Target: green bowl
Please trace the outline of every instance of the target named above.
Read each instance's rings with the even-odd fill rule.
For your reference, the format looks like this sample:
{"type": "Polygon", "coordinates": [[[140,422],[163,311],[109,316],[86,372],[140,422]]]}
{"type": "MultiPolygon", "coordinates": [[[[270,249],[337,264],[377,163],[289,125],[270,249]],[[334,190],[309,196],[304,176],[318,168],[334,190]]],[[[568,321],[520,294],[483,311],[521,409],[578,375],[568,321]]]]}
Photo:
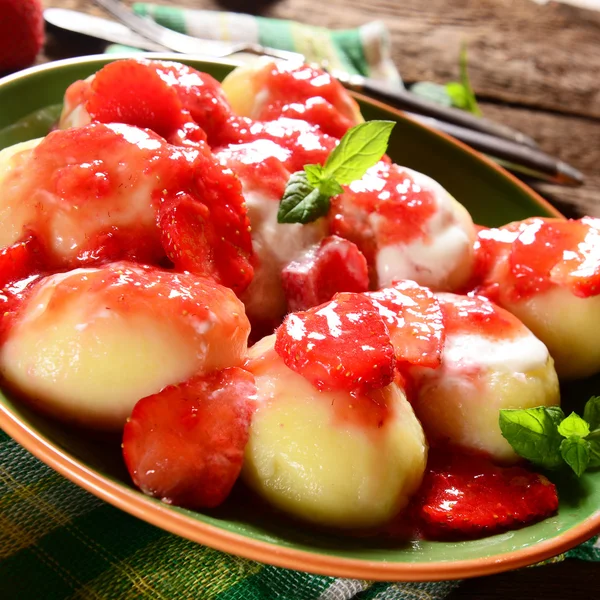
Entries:
{"type": "MultiPolygon", "coordinates": [[[[280,566],[328,575],[381,580],[438,580],[482,575],[527,565],[555,555],[587,539],[600,530],[600,471],[586,473],[579,481],[567,475],[552,478],[559,488],[560,507],[557,515],[528,527],[475,541],[453,542],[415,541],[409,544],[398,544],[377,537],[356,539],[315,530],[286,519],[275,517],[256,504],[248,503],[239,489],[220,509],[200,513],[169,506],[145,496],[133,487],[123,465],[118,444],[95,439],[37,415],[8,395],[0,395],[0,427],[38,457],[67,477],[107,501],[157,526],[217,549],[280,566]]],[[[411,120],[399,112],[379,103],[357,96],[366,119],[390,119],[397,122],[389,148],[389,155],[397,162],[427,174],[441,183],[468,209],[476,222],[489,227],[532,216],[560,216],[558,212],[526,186],[484,157],[453,140],[411,120]]],[[[0,81],[0,148],[45,134],[56,115],[56,109],[40,114],[36,120],[19,121],[42,107],[60,104],[65,90],[74,80],[85,78],[118,56],[93,56],[53,63],[25,71],[0,81]]],[[[581,409],[583,403],[599,386],[598,377],[564,387],[563,402],[568,408],[581,409]]],[[[231,63],[201,61],[179,55],[152,55],[160,58],[181,61],[221,79],[232,69],[231,63]]]]}

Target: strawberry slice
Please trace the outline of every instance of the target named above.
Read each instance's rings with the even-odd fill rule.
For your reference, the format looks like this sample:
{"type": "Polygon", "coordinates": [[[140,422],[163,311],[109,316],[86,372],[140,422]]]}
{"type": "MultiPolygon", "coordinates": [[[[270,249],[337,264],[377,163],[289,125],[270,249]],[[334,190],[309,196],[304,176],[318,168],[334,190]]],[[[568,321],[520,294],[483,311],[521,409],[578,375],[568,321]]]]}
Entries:
{"type": "Polygon", "coordinates": [[[430,454],[427,472],[419,494],[413,505],[416,515],[422,523],[425,534],[430,539],[482,537],[524,525],[547,517],[555,513],[558,507],[558,498],[555,486],[545,477],[520,467],[505,468],[493,465],[487,458],[448,452],[430,454]]]}
{"type": "Polygon", "coordinates": [[[0,322],[0,341],[2,340],[11,326],[18,308],[29,293],[35,280],[39,278],[32,275],[38,275],[45,265],[46,259],[43,247],[34,235],[30,235],[23,240],[4,248],[0,252],[0,308],[2,315],[0,322]]]}
{"type": "Polygon", "coordinates": [[[177,136],[177,132],[191,120],[189,113],[185,111],[176,90],[167,83],[150,61],[127,59],[109,64],[96,73],[91,85],[93,91],[86,104],[86,109],[94,121],[105,123],[118,122],[152,130],[167,140],[177,136]]]}
{"type": "Polygon", "coordinates": [[[22,280],[31,275],[39,271],[45,261],[43,249],[37,238],[34,235],[30,235],[24,239],[0,250],[0,288],[3,289],[10,284],[22,280]]]}
{"type": "Polygon", "coordinates": [[[159,226],[164,250],[177,269],[211,278],[240,294],[249,285],[253,275],[253,268],[250,262],[250,253],[241,249],[223,235],[227,229],[219,219],[219,210],[216,214],[203,203],[185,194],[179,194],[173,200],[165,202],[159,213],[159,226]]]}
{"type": "Polygon", "coordinates": [[[347,293],[335,295],[332,301],[303,312],[289,314],[276,332],[275,349],[289,368],[303,376],[319,390],[365,391],[382,388],[390,383],[394,376],[394,352],[386,326],[370,301],[362,295],[347,293]]]}
{"type": "Polygon", "coordinates": [[[123,453],[126,465],[134,482],[144,493],[161,499],[167,503],[194,509],[215,507],[226,499],[239,475],[242,465],[244,450],[248,440],[250,422],[255,406],[256,388],[253,375],[239,368],[230,368],[205,376],[197,376],[180,385],[169,386],[157,394],[141,399],[135,406],[123,433],[123,453]]]}
{"type": "Polygon", "coordinates": [[[408,280],[395,282],[392,287],[365,294],[371,299],[388,328],[399,366],[403,364],[436,368],[440,365],[444,340],[444,328],[443,315],[438,301],[430,290],[408,280]]]}
{"type": "Polygon", "coordinates": [[[367,262],[364,256],[355,244],[336,236],[329,236],[308,249],[299,259],[288,264],[282,271],[282,283],[289,311],[305,310],[328,301],[338,292],[363,292],[368,290],[369,282],[367,262]]]}

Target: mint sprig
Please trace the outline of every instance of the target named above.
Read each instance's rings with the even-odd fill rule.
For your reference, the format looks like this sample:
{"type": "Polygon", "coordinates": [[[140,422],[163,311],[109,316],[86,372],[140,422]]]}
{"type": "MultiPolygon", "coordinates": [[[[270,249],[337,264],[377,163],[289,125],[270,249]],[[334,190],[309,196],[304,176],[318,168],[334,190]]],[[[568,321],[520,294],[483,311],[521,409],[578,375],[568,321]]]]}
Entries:
{"type": "Polygon", "coordinates": [[[390,121],[376,121],[364,122],[352,128],[343,136],[338,145],[329,155],[323,166],[316,164],[306,165],[303,170],[292,174],[287,184],[278,210],[277,219],[278,223],[309,223],[327,214],[330,204],[330,198],[342,192],[342,185],[346,185],[361,178],[369,168],[375,165],[386,152],[390,135],[395,123],[390,121]]]}
{"type": "Polygon", "coordinates": [[[567,418],[559,407],[538,407],[527,409],[505,409],[500,411],[499,423],[502,434],[511,445],[517,454],[538,466],[549,469],[555,469],[567,464],[579,478],[587,469],[600,467],[600,397],[592,397],[586,404],[583,418],[573,412],[567,418]]]}

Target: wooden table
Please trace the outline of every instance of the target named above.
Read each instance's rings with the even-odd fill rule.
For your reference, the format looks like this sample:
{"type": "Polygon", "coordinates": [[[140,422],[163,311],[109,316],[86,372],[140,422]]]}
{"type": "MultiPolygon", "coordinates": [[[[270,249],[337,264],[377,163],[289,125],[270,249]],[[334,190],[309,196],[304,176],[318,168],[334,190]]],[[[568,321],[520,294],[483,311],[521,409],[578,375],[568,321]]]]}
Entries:
{"type": "MultiPolygon", "coordinates": [[[[582,171],[586,177],[586,185],[575,190],[541,183],[537,189],[569,215],[589,214],[600,216],[600,13],[556,3],[541,6],[529,0],[314,0],[221,0],[176,0],[179,6],[247,12],[336,28],[355,27],[374,19],[383,19],[391,33],[394,59],[406,82],[429,80],[443,83],[457,78],[459,46],[463,40],[467,43],[472,84],[486,116],[514,127],[535,138],[545,151],[566,161],[582,171]]],[[[574,600],[587,598],[597,593],[598,564],[567,562],[538,569],[528,569],[464,582],[450,599],[574,600]]],[[[102,45],[49,33],[45,50],[39,62],[102,51],[102,45]]],[[[101,14],[88,0],[44,0],[44,5],[71,8],[101,14]]]]}

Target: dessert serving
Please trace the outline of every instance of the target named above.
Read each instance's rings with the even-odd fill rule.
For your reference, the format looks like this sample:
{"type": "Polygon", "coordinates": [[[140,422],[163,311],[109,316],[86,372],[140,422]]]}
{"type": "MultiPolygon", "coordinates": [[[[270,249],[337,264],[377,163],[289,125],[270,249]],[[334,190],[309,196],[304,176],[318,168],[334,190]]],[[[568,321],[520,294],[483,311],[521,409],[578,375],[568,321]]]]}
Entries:
{"type": "Polygon", "coordinates": [[[559,382],[600,372],[600,351],[591,325],[599,319],[600,245],[597,220],[530,219],[493,229],[476,226],[465,208],[431,177],[394,163],[385,153],[393,122],[363,120],[357,103],[329,74],[306,65],[264,62],[234,70],[221,85],[209,75],[175,62],[131,58],[112,62],[87,79],[73,83],[66,92],[61,120],[48,136],[0,151],[0,298],[4,304],[0,340],[2,386],[41,413],[75,427],[121,435],[124,463],[133,483],[146,494],[187,509],[206,510],[228,502],[232,489],[283,518],[345,535],[440,540],[477,538],[528,525],[554,515],[560,505],[553,473],[570,468],[574,476],[600,466],[600,401],[591,399],[582,414],[565,417],[560,407],[559,382]]]}

